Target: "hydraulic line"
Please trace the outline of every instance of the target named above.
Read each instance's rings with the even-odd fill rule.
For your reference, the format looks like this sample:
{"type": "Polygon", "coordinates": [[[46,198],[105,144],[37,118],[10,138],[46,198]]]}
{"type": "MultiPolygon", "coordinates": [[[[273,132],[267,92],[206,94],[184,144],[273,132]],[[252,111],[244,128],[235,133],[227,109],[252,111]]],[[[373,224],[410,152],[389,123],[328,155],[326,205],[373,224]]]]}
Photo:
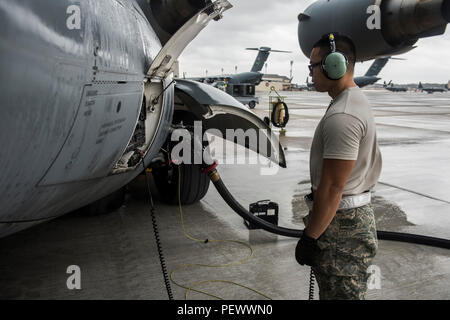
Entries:
{"type": "MultiPolygon", "coordinates": [[[[233,196],[226,187],[219,174],[216,169],[215,169],[208,173],[211,180],[219,193],[226,203],[240,216],[247,221],[252,223],[269,232],[288,237],[299,238],[303,235],[303,230],[301,230],[286,228],[274,225],[252,214],[239,203],[233,196]]],[[[377,231],[377,235],[378,239],[385,240],[403,242],[430,246],[447,249],[450,249],[450,240],[413,234],[383,231],[377,231]]]]}

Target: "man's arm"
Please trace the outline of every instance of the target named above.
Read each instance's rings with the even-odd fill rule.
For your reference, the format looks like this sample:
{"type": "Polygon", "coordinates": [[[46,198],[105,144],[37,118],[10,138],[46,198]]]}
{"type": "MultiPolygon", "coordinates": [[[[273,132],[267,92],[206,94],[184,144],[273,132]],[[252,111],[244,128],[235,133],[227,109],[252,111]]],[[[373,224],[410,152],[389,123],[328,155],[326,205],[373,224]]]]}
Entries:
{"type": "Polygon", "coordinates": [[[317,191],[314,194],[314,203],[312,215],[305,230],[306,235],[314,239],[318,239],[325,231],[333,219],[338,209],[346,182],[349,177],[356,162],[352,160],[346,160],[324,159],[323,164],[321,178],[317,191]]]}

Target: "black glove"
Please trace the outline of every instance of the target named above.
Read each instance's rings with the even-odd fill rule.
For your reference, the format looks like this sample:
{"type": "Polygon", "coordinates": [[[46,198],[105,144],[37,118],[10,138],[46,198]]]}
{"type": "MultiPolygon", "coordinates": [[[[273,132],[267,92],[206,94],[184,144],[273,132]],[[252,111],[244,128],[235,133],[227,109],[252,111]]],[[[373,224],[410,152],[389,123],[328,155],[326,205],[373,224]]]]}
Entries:
{"type": "Polygon", "coordinates": [[[297,245],[295,255],[297,262],[301,265],[315,266],[316,261],[316,257],[319,251],[317,244],[317,240],[316,240],[308,236],[303,232],[302,236],[297,245]]]}

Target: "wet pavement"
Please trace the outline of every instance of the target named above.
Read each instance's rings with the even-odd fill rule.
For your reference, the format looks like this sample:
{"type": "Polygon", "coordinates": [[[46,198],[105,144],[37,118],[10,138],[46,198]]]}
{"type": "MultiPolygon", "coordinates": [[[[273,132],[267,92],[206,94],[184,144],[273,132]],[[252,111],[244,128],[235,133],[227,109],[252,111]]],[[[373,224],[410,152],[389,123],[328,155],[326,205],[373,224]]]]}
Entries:
{"type": "MultiPolygon", "coordinates": [[[[105,215],[89,216],[73,213],[0,240],[0,298],[15,299],[167,299],[154,238],[148,205],[143,188],[145,181],[135,181],[136,191],[118,211],[105,215]],[[68,290],[67,266],[78,265],[81,271],[81,290],[68,290]]],[[[298,265],[293,257],[296,240],[257,230],[249,231],[238,216],[224,203],[212,184],[207,195],[200,203],[182,207],[185,231],[192,237],[201,240],[208,239],[207,243],[190,239],[183,232],[179,208],[156,201],[156,214],[167,267],[176,283],[227,299],[247,300],[269,298],[282,300],[307,299],[308,293],[309,269],[298,265]],[[239,242],[213,242],[214,239],[234,240],[239,242]]],[[[373,105],[383,163],[382,176],[372,195],[378,230],[405,232],[450,239],[450,122],[450,94],[396,93],[366,90],[366,94],[373,105]]],[[[290,120],[286,132],[279,137],[285,151],[288,169],[283,169],[270,165],[277,175],[261,175],[261,168],[268,168],[268,163],[252,165],[223,164],[218,167],[223,180],[232,193],[244,206],[262,199],[270,199],[280,205],[280,225],[292,228],[303,228],[302,217],[308,213],[302,198],[309,190],[309,151],[314,131],[330,100],[326,95],[310,92],[289,93],[282,93],[290,109],[290,120]]],[[[368,292],[368,299],[450,299],[450,251],[443,249],[380,240],[378,254],[374,261],[380,281],[372,283],[373,288],[368,292]]],[[[254,110],[261,118],[268,115],[268,98],[261,93],[261,104],[254,110]]],[[[185,299],[186,289],[172,283],[175,299],[185,299]]],[[[213,297],[191,290],[187,299],[213,299],[213,297]]]]}

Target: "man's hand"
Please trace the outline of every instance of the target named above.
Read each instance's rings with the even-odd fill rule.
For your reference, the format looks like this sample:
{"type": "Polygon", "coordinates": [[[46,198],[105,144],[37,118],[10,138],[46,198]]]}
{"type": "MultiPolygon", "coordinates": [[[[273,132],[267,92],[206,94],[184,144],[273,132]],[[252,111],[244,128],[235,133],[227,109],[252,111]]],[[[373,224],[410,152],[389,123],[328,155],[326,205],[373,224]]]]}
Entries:
{"type": "Polygon", "coordinates": [[[315,266],[316,261],[316,257],[319,251],[317,244],[317,240],[314,239],[305,234],[307,233],[303,231],[303,234],[297,245],[295,255],[297,262],[301,265],[315,266]]]}

